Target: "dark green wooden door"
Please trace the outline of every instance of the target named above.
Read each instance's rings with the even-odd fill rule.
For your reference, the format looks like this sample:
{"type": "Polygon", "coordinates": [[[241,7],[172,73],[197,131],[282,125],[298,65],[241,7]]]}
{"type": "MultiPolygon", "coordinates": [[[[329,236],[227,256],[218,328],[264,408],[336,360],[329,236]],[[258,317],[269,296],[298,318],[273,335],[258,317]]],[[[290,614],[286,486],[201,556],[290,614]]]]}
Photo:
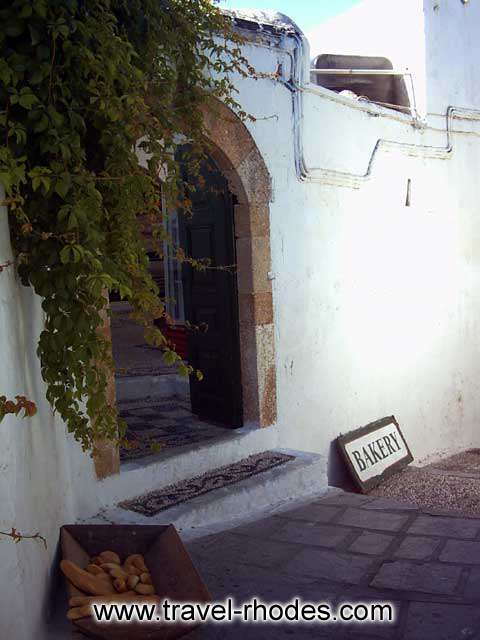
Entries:
{"type": "Polygon", "coordinates": [[[233,208],[233,199],[225,179],[213,162],[209,161],[201,168],[205,186],[191,195],[193,215],[189,216],[179,215],[181,245],[188,255],[196,259],[208,258],[213,267],[232,267],[226,270],[211,269],[199,271],[188,265],[183,264],[182,277],[186,320],[194,327],[188,331],[188,359],[191,364],[202,371],[204,378],[199,382],[194,375],[190,379],[191,410],[202,419],[213,421],[232,428],[243,426],[242,409],[236,268],[233,208]]]}

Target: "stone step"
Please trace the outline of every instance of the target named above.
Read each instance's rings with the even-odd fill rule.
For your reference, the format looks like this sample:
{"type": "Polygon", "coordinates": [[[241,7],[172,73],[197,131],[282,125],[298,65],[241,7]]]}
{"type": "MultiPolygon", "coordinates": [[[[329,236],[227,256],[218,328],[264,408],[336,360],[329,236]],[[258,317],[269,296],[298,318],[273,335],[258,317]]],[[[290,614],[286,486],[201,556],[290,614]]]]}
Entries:
{"type": "Polygon", "coordinates": [[[178,398],[189,398],[189,379],[174,373],[167,374],[157,375],[153,374],[116,376],[115,381],[117,400],[121,402],[127,400],[133,400],[150,396],[160,399],[180,397],[178,398]]]}
{"type": "Polygon", "coordinates": [[[263,451],[276,448],[278,444],[278,431],[276,427],[258,428],[246,426],[238,429],[225,430],[225,435],[220,438],[193,444],[187,447],[172,448],[146,458],[122,463],[119,474],[108,477],[97,485],[97,497],[102,508],[108,508],[120,502],[210,471],[217,468],[232,464],[249,456],[263,451]]]}
{"type": "Polygon", "coordinates": [[[320,494],[328,488],[325,457],[318,454],[284,449],[277,449],[271,452],[293,457],[283,464],[229,485],[221,487],[164,510],[150,517],[118,506],[105,510],[91,521],[108,522],[118,524],[136,523],[141,524],[160,524],[173,523],[179,530],[225,522],[241,517],[251,517],[254,513],[277,507],[292,500],[320,494]]]}

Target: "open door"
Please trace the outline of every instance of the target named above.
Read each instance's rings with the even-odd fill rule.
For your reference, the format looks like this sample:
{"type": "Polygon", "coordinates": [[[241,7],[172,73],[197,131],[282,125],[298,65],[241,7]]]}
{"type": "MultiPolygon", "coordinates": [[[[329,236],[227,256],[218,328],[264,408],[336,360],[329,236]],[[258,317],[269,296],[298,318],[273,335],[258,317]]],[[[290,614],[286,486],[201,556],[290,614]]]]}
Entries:
{"type": "Polygon", "coordinates": [[[209,269],[201,272],[188,265],[183,265],[182,273],[185,319],[192,326],[188,331],[188,361],[203,372],[204,380],[198,381],[194,375],[190,379],[190,392],[192,411],[202,419],[220,423],[225,426],[235,428],[243,425],[240,360],[238,308],[234,227],[233,196],[228,189],[228,183],[211,159],[201,170],[205,185],[191,196],[193,204],[191,216],[179,215],[180,242],[187,255],[197,259],[208,258],[212,267],[230,267],[226,269],[209,269]]]}

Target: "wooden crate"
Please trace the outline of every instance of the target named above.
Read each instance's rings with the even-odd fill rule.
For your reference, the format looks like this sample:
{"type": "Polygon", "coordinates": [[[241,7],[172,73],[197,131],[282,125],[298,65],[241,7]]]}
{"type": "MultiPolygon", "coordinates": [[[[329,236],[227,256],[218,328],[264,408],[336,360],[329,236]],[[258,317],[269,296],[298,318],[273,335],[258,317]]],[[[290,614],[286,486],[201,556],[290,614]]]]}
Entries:
{"type": "MultiPolygon", "coordinates": [[[[128,555],[139,553],[143,555],[151,574],[153,584],[160,598],[178,602],[210,602],[211,597],[205,584],[197,571],[174,526],[167,525],[66,525],[61,528],[61,546],[63,558],[72,561],[84,569],[88,563],[89,558],[107,550],[115,551],[123,561],[128,555]]],[[[159,622],[137,623],[98,623],[92,617],[79,619],[73,623],[88,637],[110,640],[171,640],[181,637],[193,629],[197,624],[183,624],[159,622]]],[[[66,580],[68,597],[83,594],[66,580]]]]}

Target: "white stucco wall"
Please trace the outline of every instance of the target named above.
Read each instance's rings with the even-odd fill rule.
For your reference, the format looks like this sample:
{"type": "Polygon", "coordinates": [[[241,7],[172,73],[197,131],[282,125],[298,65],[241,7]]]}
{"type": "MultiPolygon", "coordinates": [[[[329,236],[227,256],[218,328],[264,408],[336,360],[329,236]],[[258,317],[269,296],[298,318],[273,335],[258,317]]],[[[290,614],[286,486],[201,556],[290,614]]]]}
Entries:
{"type": "Polygon", "coordinates": [[[480,4],[474,0],[470,0],[465,3],[461,0],[424,0],[426,47],[426,65],[428,81],[427,99],[429,112],[444,112],[448,104],[460,104],[473,107],[480,105],[480,84],[478,80],[478,64],[480,57],[480,40],[477,35],[480,24],[480,4]]]}
{"type": "MultiPolygon", "coordinates": [[[[274,197],[271,207],[272,268],[274,275],[274,293],[277,369],[278,426],[282,445],[327,454],[336,435],[386,415],[396,414],[417,459],[480,444],[477,393],[479,338],[477,320],[480,311],[478,289],[480,250],[474,245],[480,231],[477,209],[480,191],[476,178],[480,149],[478,142],[479,123],[454,120],[454,129],[470,133],[453,133],[454,150],[450,158],[446,152],[445,119],[433,123],[441,131],[413,126],[410,119],[375,107],[362,109],[348,100],[341,104],[331,92],[303,92],[303,141],[305,161],[317,181],[299,181],[295,173],[291,93],[283,86],[270,82],[240,81],[240,101],[258,120],[249,126],[272,176],[274,197]],[[363,179],[378,139],[420,147],[380,146],[374,156],[369,179],[363,179]],[[405,206],[409,179],[411,199],[410,206],[405,206]],[[335,175],[336,170],[353,176],[335,175]]],[[[258,70],[272,71],[280,53],[247,48],[258,70]]]]}
{"type": "MultiPolygon", "coordinates": [[[[393,412],[401,424],[417,459],[437,451],[478,444],[476,391],[479,371],[475,355],[479,347],[476,319],[479,311],[475,286],[478,281],[478,255],[471,238],[478,235],[478,222],[474,218],[479,193],[470,167],[479,161],[477,141],[457,146],[455,159],[422,161],[390,154],[380,154],[371,180],[358,190],[310,184],[294,203],[296,225],[278,213],[274,237],[273,254],[278,335],[279,415],[280,429],[288,446],[325,452],[329,442],[339,434],[393,412]],[[405,207],[407,180],[411,179],[411,207],[405,207]],[[452,184],[463,185],[460,192],[453,191],[452,184]]],[[[346,168],[343,150],[348,148],[352,171],[365,166],[374,143],[369,118],[356,113],[349,116],[357,125],[356,146],[339,134],[336,149],[329,148],[324,165],[346,168]]],[[[404,132],[397,126],[384,126],[384,134],[393,129],[396,139],[404,132]]],[[[340,116],[336,125],[340,133],[343,122],[340,116]]],[[[272,216],[275,220],[276,206],[272,206],[272,216]]]]}
{"type": "MultiPolygon", "coordinates": [[[[328,454],[333,440],[341,433],[389,414],[395,414],[417,459],[480,444],[478,386],[480,374],[480,234],[478,165],[480,159],[479,122],[454,120],[453,150],[451,157],[427,147],[446,147],[446,132],[412,126],[409,119],[377,108],[364,107],[307,86],[301,93],[304,160],[311,171],[310,180],[299,181],[295,168],[295,141],[291,91],[279,81],[265,78],[256,81],[238,79],[239,102],[258,119],[248,125],[272,177],[273,195],[270,212],[277,376],[278,428],[281,446],[328,454]],[[370,159],[379,139],[425,146],[426,150],[380,144],[371,164],[370,159]],[[404,206],[410,179],[411,207],[404,206]]],[[[43,318],[39,300],[18,283],[12,268],[0,273],[0,338],[4,365],[0,370],[0,394],[24,394],[36,401],[40,413],[28,421],[7,417],[0,425],[0,530],[40,531],[48,540],[48,551],[31,541],[17,545],[0,537],[0,564],[5,587],[0,600],[0,635],[13,640],[44,639],[53,561],[60,525],[95,513],[99,506],[98,489],[91,460],[65,435],[65,429],[46,404],[35,349],[43,318]]],[[[439,0],[436,12],[426,0],[427,44],[427,93],[430,106],[442,113],[448,105],[480,107],[477,43],[472,40],[480,9],[475,1],[465,8],[459,0],[439,0]]],[[[246,45],[244,50],[259,72],[274,73],[282,62],[285,81],[289,78],[294,41],[287,37],[275,48],[246,45]]],[[[0,263],[12,256],[5,210],[0,211],[0,263]]],[[[430,120],[438,129],[445,129],[445,118],[430,120]]],[[[107,489],[115,496],[115,480],[110,478],[107,489]]],[[[304,80],[308,75],[308,52],[304,61],[304,80]]]]}
{"type": "MultiPolygon", "coordinates": [[[[0,333],[2,356],[0,371],[0,393],[10,398],[22,394],[36,402],[39,411],[34,417],[22,420],[8,415],[0,424],[0,530],[9,532],[13,526],[23,534],[39,532],[47,539],[47,551],[40,543],[28,540],[16,545],[8,538],[0,536],[0,566],[2,570],[2,583],[0,603],[0,637],[15,640],[46,639],[51,590],[54,585],[52,567],[57,548],[59,526],[76,520],[82,508],[81,500],[89,500],[89,510],[95,499],[93,467],[91,461],[66,437],[64,425],[53,414],[46,400],[36,352],[36,345],[43,321],[40,300],[18,282],[14,269],[8,267],[0,275],[0,333]]],[[[6,210],[2,208],[0,212],[0,263],[12,258],[8,231],[6,210]]]]}

